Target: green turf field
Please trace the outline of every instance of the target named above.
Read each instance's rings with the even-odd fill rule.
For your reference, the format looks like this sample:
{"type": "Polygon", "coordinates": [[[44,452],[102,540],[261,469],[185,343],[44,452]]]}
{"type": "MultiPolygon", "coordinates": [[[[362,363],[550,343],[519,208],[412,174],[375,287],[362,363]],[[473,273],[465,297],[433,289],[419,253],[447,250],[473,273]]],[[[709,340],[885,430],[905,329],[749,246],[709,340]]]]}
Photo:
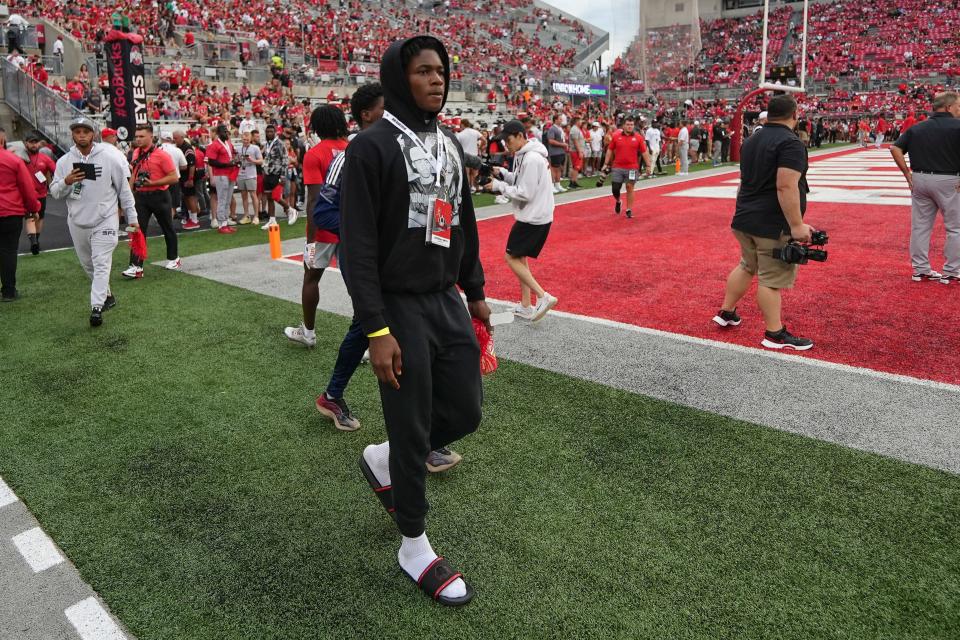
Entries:
{"type": "MultiPolygon", "coordinates": [[[[469,607],[455,612],[432,604],[396,568],[397,533],[356,468],[362,446],[385,438],[373,376],[363,367],[347,393],[365,427],[354,434],[337,432],[313,410],[312,401],[326,380],[348,320],[320,313],[315,351],[286,343],[279,330],[299,319],[299,306],[154,266],[141,282],[121,282],[115,260],[114,290],[120,302],[97,331],[87,325],[88,285],[72,251],[20,258],[21,302],[1,306],[0,472],[116,614],[141,639],[359,638],[957,638],[960,627],[960,481],[951,475],[676,406],[509,362],[485,381],[485,419],[480,431],[456,446],[466,460],[446,476],[429,479],[431,540],[465,572],[479,594],[469,607]]],[[[183,255],[263,241],[260,230],[245,229],[235,236],[194,234],[182,240],[183,255]]]]}

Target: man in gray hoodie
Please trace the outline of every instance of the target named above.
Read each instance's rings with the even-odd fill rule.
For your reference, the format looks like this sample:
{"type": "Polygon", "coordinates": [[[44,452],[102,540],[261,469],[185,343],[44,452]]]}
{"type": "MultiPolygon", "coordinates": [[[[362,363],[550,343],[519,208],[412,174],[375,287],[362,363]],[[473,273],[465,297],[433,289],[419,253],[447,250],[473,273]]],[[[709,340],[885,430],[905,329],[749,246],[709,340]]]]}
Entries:
{"type": "Polygon", "coordinates": [[[53,197],[66,200],[69,229],[80,263],[92,281],[90,300],[91,308],[90,323],[93,327],[102,325],[102,312],[116,305],[109,283],[113,252],[118,243],[119,218],[117,212],[118,199],[129,226],[138,228],[138,219],[133,195],[127,179],[126,160],[110,146],[95,142],[96,130],[94,123],[86,117],[79,117],[70,124],[74,145],[57,163],[50,191],[53,197]]]}
{"type": "Polygon", "coordinates": [[[501,141],[508,152],[515,155],[513,173],[496,167],[499,178],[484,186],[485,190],[506,195],[516,207],[515,215],[516,221],[510,233],[507,243],[505,260],[520,282],[521,286],[521,303],[514,308],[514,313],[521,318],[535,322],[541,320],[558,302],[557,298],[547,293],[532,275],[527,258],[536,259],[545,244],[554,215],[555,200],[547,149],[538,139],[527,139],[523,123],[518,120],[514,120],[503,126],[501,141]],[[538,296],[537,306],[531,306],[531,291],[538,296]]]}

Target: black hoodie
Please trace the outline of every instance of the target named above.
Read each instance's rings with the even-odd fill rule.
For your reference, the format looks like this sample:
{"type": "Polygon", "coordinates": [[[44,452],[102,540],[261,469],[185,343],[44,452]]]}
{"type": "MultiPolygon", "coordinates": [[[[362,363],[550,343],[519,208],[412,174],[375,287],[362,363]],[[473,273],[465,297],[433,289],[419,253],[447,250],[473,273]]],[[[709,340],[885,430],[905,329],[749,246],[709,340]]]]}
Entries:
{"type": "MultiPolygon", "coordinates": [[[[420,150],[385,118],[356,136],[346,151],[340,197],[341,257],[345,282],[352,300],[355,316],[366,334],[389,326],[383,315],[382,292],[419,294],[441,292],[458,283],[470,301],[484,299],[484,277],[479,258],[479,244],[475,214],[467,181],[464,176],[462,151],[454,135],[442,127],[447,153],[444,171],[443,197],[452,203],[454,214],[450,248],[426,244],[426,215],[437,194],[432,169],[420,150]]],[[[382,60],[381,75],[386,109],[421,138],[434,156],[436,151],[437,114],[420,111],[413,98],[401,58],[403,40],[389,46],[382,60]]],[[[449,59],[441,43],[441,59],[445,68],[445,102],[449,84],[449,59]]]]}

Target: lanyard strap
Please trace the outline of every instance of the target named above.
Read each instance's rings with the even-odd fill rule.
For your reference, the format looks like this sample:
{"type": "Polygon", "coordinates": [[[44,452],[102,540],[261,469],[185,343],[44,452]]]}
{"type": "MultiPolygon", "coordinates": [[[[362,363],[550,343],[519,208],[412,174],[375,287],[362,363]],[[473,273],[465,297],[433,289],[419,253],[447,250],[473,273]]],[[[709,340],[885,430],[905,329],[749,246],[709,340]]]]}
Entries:
{"type": "Polygon", "coordinates": [[[382,117],[398,129],[416,145],[422,150],[430,161],[436,173],[436,180],[435,184],[438,189],[441,185],[441,180],[444,164],[446,158],[445,149],[445,137],[440,130],[439,124],[436,129],[437,139],[437,156],[434,158],[423,142],[413,131],[387,110],[382,117]]]}

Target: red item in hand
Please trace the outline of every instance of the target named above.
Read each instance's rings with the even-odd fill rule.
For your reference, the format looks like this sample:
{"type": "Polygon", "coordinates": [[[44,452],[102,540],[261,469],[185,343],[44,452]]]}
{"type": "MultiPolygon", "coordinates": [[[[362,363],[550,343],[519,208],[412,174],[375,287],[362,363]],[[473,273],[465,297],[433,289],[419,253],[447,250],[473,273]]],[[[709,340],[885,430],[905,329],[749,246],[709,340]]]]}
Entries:
{"type": "Polygon", "coordinates": [[[128,234],[128,241],[133,255],[141,261],[146,260],[147,256],[147,246],[144,234],[141,230],[138,229],[128,234]]]}
{"type": "Polygon", "coordinates": [[[474,329],[480,346],[480,365],[482,375],[488,375],[497,369],[498,363],[494,348],[493,338],[483,323],[474,317],[473,322],[474,329]]]}

